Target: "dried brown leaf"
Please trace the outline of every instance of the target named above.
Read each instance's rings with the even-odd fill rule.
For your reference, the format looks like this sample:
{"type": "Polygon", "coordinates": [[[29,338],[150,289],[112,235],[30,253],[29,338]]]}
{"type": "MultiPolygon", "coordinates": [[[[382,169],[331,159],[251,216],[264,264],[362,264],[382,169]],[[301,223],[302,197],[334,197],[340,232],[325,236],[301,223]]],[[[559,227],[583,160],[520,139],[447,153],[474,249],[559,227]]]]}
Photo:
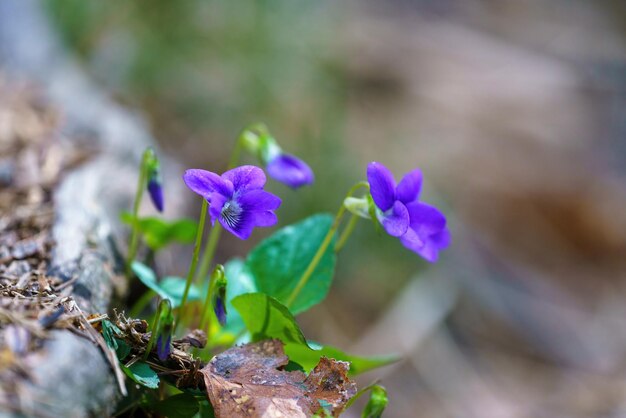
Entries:
{"type": "Polygon", "coordinates": [[[214,408],[216,418],[236,417],[257,418],[290,417],[297,418],[311,417],[322,408],[320,400],[331,409],[332,416],[338,416],[347,402],[356,392],[356,384],[349,380],[346,373],[349,367],[347,363],[324,358],[319,363],[309,377],[299,371],[285,371],[284,367],[290,362],[283,349],[283,344],[278,340],[266,340],[232,348],[214,357],[206,367],[201,370],[204,376],[208,396],[214,408]]]}

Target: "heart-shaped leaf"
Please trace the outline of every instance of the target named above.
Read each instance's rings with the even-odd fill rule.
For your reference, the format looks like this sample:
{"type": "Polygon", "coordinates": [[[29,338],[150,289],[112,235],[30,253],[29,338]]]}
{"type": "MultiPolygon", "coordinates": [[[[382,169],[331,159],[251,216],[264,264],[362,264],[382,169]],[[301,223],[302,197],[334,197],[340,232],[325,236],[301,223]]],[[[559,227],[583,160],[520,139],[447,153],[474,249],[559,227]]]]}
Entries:
{"type": "MultiPolygon", "coordinates": [[[[248,271],[252,276],[257,290],[271,296],[284,304],[288,299],[322,243],[332,224],[334,218],[327,214],[316,214],[298,223],[282,228],[259,244],[249,255],[245,263],[248,271]]],[[[319,303],[326,297],[332,281],[336,260],[334,249],[335,236],[331,241],[314,271],[308,281],[289,308],[295,314],[300,313],[319,303]]]]}
{"type": "MultiPolygon", "coordinates": [[[[140,232],[147,246],[153,250],[157,251],[174,242],[185,244],[193,242],[197,229],[197,222],[190,219],[180,219],[172,221],[168,221],[157,217],[144,217],[137,220],[138,231],[140,232]]],[[[131,226],[133,225],[134,218],[132,214],[128,212],[124,212],[119,216],[123,222],[131,226]]]]}
{"type": "Polygon", "coordinates": [[[233,307],[239,312],[254,342],[264,339],[273,338],[279,339],[285,343],[293,343],[307,346],[307,342],[295,319],[288,309],[274,298],[262,293],[247,293],[239,296],[232,300],[233,307]]]}

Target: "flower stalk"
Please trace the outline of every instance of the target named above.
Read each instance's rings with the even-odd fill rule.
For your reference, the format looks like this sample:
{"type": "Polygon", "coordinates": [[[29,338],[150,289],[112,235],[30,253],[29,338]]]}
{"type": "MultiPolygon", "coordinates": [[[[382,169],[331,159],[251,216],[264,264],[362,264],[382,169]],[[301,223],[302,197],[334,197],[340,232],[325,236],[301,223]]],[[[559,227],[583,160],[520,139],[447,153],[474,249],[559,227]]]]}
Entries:
{"type": "MultiPolygon", "coordinates": [[[[287,299],[285,304],[288,308],[291,307],[302,290],[306,285],[317,267],[325,252],[332,240],[340,224],[347,207],[342,203],[335,217],[332,225],[306,269],[302,275],[291,293],[287,299]]],[[[341,249],[354,229],[354,225],[348,225],[339,241],[341,245],[340,249],[341,249]]],[[[350,197],[360,188],[369,188],[369,184],[366,182],[359,182],[352,187],[347,193],[346,198],[350,197]]]]}
{"type": "Polygon", "coordinates": [[[207,211],[208,211],[208,203],[206,199],[203,200],[200,217],[193,252],[192,259],[186,279],[184,291],[174,324],[173,332],[175,332],[182,318],[190,287],[194,277],[199,257],[199,253],[201,245],[204,229],[207,211]]]}
{"type": "Polygon", "coordinates": [[[223,266],[218,264],[213,271],[210,278],[204,303],[200,325],[200,329],[206,329],[208,339],[210,339],[211,317],[211,312],[213,311],[221,325],[225,325],[226,314],[225,305],[225,294],[227,282],[223,266]]]}
{"type": "Polygon", "coordinates": [[[147,180],[147,164],[151,150],[149,147],[143,154],[141,159],[138,181],[133,206],[132,217],[133,215],[133,221],[126,263],[126,275],[129,279],[132,274],[131,263],[135,258],[137,251],[139,234],[138,215],[139,210],[147,180]]]}

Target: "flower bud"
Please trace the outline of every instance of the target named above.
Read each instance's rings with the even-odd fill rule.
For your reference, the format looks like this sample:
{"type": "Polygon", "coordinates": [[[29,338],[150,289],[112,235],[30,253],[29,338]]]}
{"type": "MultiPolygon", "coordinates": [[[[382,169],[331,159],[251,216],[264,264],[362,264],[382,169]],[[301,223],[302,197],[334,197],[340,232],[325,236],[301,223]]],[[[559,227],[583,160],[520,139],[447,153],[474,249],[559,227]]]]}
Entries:
{"type": "Polygon", "coordinates": [[[370,205],[367,199],[363,198],[347,197],[344,201],[344,206],[348,211],[357,216],[366,219],[371,219],[370,210],[370,205]]]}
{"type": "Polygon", "coordinates": [[[172,313],[170,301],[164,298],[159,304],[159,309],[158,330],[156,330],[158,337],[156,345],[157,355],[161,361],[165,361],[169,356],[171,352],[171,340],[173,329],[174,318],[172,313]]]}
{"type": "Polygon", "coordinates": [[[367,418],[379,418],[382,416],[383,412],[387,405],[388,401],[387,393],[385,388],[379,385],[376,385],[371,388],[371,393],[370,398],[362,413],[362,417],[367,418]]]}
{"type": "Polygon", "coordinates": [[[144,153],[144,167],[147,178],[147,190],[156,209],[160,212],[162,212],[164,208],[164,203],[161,177],[160,162],[153,149],[148,147],[144,153]]]}
{"type": "Polygon", "coordinates": [[[226,322],[226,317],[227,313],[226,308],[226,296],[227,280],[222,271],[221,275],[217,277],[214,285],[213,300],[213,306],[214,312],[221,326],[225,326],[226,322]]]}

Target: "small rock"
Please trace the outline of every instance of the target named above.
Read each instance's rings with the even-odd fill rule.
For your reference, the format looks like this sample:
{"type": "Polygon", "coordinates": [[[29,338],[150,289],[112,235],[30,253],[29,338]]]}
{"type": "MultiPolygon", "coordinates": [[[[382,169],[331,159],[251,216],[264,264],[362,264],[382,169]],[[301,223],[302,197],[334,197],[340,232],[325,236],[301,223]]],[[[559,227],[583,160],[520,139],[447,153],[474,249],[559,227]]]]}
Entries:
{"type": "Polygon", "coordinates": [[[13,247],[12,253],[13,259],[23,259],[32,256],[36,254],[40,251],[40,246],[38,242],[32,239],[26,239],[16,243],[13,247]]]}
{"type": "Polygon", "coordinates": [[[11,263],[4,273],[4,274],[8,276],[19,277],[31,271],[31,267],[28,262],[21,260],[16,260],[11,263]]]}

